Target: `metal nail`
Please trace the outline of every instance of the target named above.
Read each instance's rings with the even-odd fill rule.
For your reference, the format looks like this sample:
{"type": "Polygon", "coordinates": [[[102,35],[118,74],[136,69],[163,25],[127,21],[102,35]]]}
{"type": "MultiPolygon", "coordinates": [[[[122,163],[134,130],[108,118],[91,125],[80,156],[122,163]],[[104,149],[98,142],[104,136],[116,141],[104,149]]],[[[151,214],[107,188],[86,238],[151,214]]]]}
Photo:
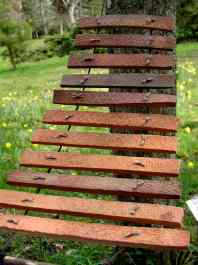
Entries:
{"type": "Polygon", "coordinates": [[[73,94],[72,97],[72,98],[77,99],[79,99],[83,97],[83,94],[81,93],[75,93],[77,94],[73,94]]]}
{"type": "Polygon", "coordinates": [[[66,120],[67,120],[73,117],[73,115],[67,115],[63,118],[66,120]]]}
{"type": "Polygon", "coordinates": [[[135,188],[133,189],[136,190],[140,187],[141,187],[146,183],[142,180],[140,180],[137,184],[135,188]]]}
{"type": "Polygon", "coordinates": [[[62,133],[57,135],[56,134],[55,138],[64,138],[68,137],[68,134],[66,133],[62,133]]]}
{"type": "Polygon", "coordinates": [[[34,201],[32,200],[27,198],[21,201],[23,203],[30,203],[34,201]]]}
{"type": "Polygon", "coordinates": [[[140,208],[141,207],[136,207],[133,209],[132,210],[130,213],[131,215],[135,215],[136,213],[140,208]]]}
{"type": "Polygon", "coordinates": [[[15,225],[18,225],[19,222],[13,219],[8,219],[7,222],[15,225]]]}
{"type": "Polygon", "coordinates": [[[141,234],[137,232],[133,232],[135,233],[131,233],[125,236],[125,238],[128,238],[136,236],[140,236],[141,234]]]}
{"type": "Polygon", "coordinates": [[[144,124],[148,123],[151,119],[148,115],[145,119],[144,124]]]}
{"type": "Polygon", "coordinates": [[[140,137],[141,139],[140,146],[144,146],[146,142],[145,136],[141,135],[140,137]]]}
{"type": "Polygon", "coordinates": [[[49,160],[56,160],[57,158],[53,156],[46,156],[46,159],[49,160]]]}
{"type": "Polygon", "coordinates": [[[85,57],[83,60],[86,62],[93,61],[94,59],[94,57],[85,57]]]}
{"type": "Polygon", "coordinates": [[[82,85],[90,79],[87,77],[86,77],[80,81],[81,86],[82,85]]]}
{"type": "Polygon", "coordinates": [[[134,163],[133,164],[138,166],[145,167],[144,163],[141,161],[134,161],[134,163]]]}
{"type": "Polygon", "coordinates": [[[147,25],[148,24],[155,22],[155,19],[153,18],[148,18],[146,21],[147,25]]]}
{"type": "Polygon", "coordinates": [[[144,101],[148,101],[150,97],[152,94],[151,92],[147,92],[149,93],[145,94],[144,99],[144,101]]]}
{"type": "Polygon", "coordinates": [[[100,42],[100,39],[90,39],[91,44],[92,43],[96,42],[100,42]]]}
{"type": "Polygon", "coordinates": [[[32,179],[37,180],[45,180],[47,178],[43,177],[36,176],[32,179]]]}
{"type": "Polygon", "coordinates": [[[143,84],[152,82],[154,79],[155,78],[150,77],[145,79],[142,81],[143,84]]]}

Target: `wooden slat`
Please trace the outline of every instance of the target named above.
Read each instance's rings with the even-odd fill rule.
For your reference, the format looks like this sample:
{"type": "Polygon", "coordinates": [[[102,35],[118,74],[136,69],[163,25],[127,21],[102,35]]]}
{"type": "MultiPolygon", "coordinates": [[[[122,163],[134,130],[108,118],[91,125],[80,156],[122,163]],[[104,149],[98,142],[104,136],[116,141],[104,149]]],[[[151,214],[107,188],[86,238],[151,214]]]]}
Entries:
{"type": "Polygon", "coordinates": [[[64,75],[61,82],[61,87],[77,87],[98,88],[170,88],[175,86],[175,76],[171,75],[163,74],[146,74],[144,73],[140,74],[136,74],[128,73],[130,74],[123,73],[125,74],[120,74],[98,75],[84,75],[80,74],[70,75],[64,75]]]}
{"type": "Polygon", "coordinates": [[[63,191],[80,192],[84,192],[96,194],[104,194],[128,196],[141,197],[155,198],[166,199],[180,199],[181,195],[181,189],[179,184],[176,180],[172,181],[144,180],[121,178],[108,177],[90,176],[71,176],[60,174],[54,174],[31,172],[16,171],[11,173],[10,173],[7,179],[7,183],[11,185],[15,185],[19,186],[58,190],[63,191]]]}
{"type": "Polygon", "coordinates": [[[0,190],[0,207],[5,208],[12,208],[32,211],[47,212],[67,215],[80,216],[118,221],[122,221],[133,222],[143,224],[156,224],[170,227],[181,228],[184,216],[184,212],[182,208],[171,206],[165,206],[157,204],[149,204],[126,202],[110,201],[90,199],[84,199],[68,197],[45,195],[40,195],[24,192],[20,192],[4,190],[0,190]]]}
{"type": "Polygon", "coordinates": [[[59,131],[44,129],[38,129],[33,135],[32,139],[32,143],[37,144],[55,145],[62,146],[67,146],[87,148],[97,148],[102,149],[138,151],[149,152],[160,152],[175,153],[177,148],[176,137],[163,136],[153,135],[138,135],[116,134],[111,134],[91,133],[69,132],[67,133],[59,131]]]}
{"type": "Polygon", "coordinates": [[[114,34],[109,35],[107,34],[78,34],[76,37],[75,44],[77,47],[86,48],[94,48],[98,47],[105,48],[117,48],[115,47],[122,48],[129,48],[133,47],[138,48],[144,48],[165,49],[174,49],[176,45],[176,39],[173,37],[167,37],[159,36],[155,35],[151,36],[136,35],[114,34]]]}
{"type": "Polygon", "coordinates": [[[32,167],[50,168],[71,169],[97,171],[119,173],[135,173],[141,175],[152,176],[152,175],[168,177],[177,177],[180,172],[180,166],[181,162],[180,160],[172,159],[147,158],[137,157],[113,156],[111,155],[83,155],[79,153],[69,153],[47,152],[36,152],[27,150],[23,153],[20,162],[21,166],[32,167]]]}
{"type": "Polygon", "coordinates": [[[68,112],[61,110],[50,110],[44,115],[43,122],[48,124],[63,125],[67,125],[90,126],[98,127],[119,128],[125,128],[139,130],[151,130],[168,132],[169,131],[176,132],[179,124],[179,120],[175,116],[154,114],[150,114],[146,115],[147,114],[125,113],[112,113],[92,112],[88,112],[72,111],[68,112]]]}
{"type": "Polygon", "coordinates": [[[54,91],[53,103],[57,104],[70,105],[93,106],[104,106],[108,107],[113,106],[141,106],[158,107],[165,106],[176,107],[176,96],[172,95],[146,93],[142,93],[112,92],[84,92],[74,91],[58,90],[54,91]]]}
{"type": "Polygon", "coordinates": [[[181,250],[187,248],[190,242],[190,237],[189,233],[183,230],[179,229],[135,227],[103,224],[91,224],[80,222],[75,222],[45,218],[25,216],[9,215],[0,214],[0,231],[23,233],[35,236],[46,236],[60,239],[90,242],[100,243],[110,245],[115,245],[129,247],[133,247],[155,249],[163,249],[161,250],[170,249],[181,250]]]}
{"type": "Polygon", "coordinates": [[[175,58],[171,55],[151,54],[153,55],[139,54],[104,54],[82,55],[76,55],[74,54],[69,57],[68,67],[71,68],[127,68],[133,68],[137,69],[141,68],[164,69],[166,70],[171,69],[175,66],[175,58]]]}
{"type": "Polygon", "coordinates": [[[84,17],[80,19],[80,23],[79,24],[80,28],[84,29],[99,28],[107,28],[114,27],[112,28],[118,27],[118,28],[122,27],[126,27],[151,29],[157,29],[167,31],[173,31],[175,28],[175,20],[171,17],[154,16],[142,15],[107,15],[109,16],[93,17],[84,17]]]}

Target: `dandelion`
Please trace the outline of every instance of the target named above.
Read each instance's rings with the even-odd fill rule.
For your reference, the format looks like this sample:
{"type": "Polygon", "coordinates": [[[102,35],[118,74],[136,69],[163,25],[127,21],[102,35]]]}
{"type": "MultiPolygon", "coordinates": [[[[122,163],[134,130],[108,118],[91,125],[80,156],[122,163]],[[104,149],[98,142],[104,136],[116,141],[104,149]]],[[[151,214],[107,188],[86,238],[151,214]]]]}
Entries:
{"type": "Polygon", "coordinates": [[[187,127],[183,130],[187,133],[190,134],[191,132],[191,128],[189,127],[187,127]]]}
{"type": "Polygon", "coordinates": [[[6,148],[9,149],[10,149],[12,145],[11,144],[10,142],[7,142],[5,145],[6,148]]]}
{"type": "Polygon", "coordinates": [[[191,161],[189,161],[187,165],[189,167],[187,168],[193,169],[194,167],[194,163],[191,161]]]}
{"type": "Polygon", "coordinates": [[[4,121],[2,124],[3,129],[4,128],[8,127],[7,126],[7,125],[4,121]]]}
{"type": "Polygon", "coordinates": [[[37,148],[38,146],[38,144],[33,144],[33,147],[37,148]]]}
{"type": "Polygon", "coordinates": [[[26,131],[30,132],[28,133],[32,133],[33,130],[30,128],[26,131]]]}

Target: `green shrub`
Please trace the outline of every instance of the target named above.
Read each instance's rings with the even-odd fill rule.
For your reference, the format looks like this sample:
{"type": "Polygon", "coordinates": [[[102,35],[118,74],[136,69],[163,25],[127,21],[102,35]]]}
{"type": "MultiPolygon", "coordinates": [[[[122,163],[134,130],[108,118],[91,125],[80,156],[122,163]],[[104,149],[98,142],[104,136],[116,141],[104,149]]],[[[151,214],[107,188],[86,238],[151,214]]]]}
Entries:
{"type": "Polygon", "coordinates": [[[177,40],[179,41],[190,40],[192,39],[197,40],[198,38],[198,1],[196,0],[180,0],[180,3],[177,10],[178,10],[177,15],[177,40]]]}
{"type": "Polygon", "coordinates": [[[75,35],[78,30],[77,28],[76,28],[69,31],[63,35],[56,35],[48,37],[45,41],[47,47],[50,54],[53,54],[57,56],[61,57],[68,54],[72,51],[76,49],[75,46],[74,41],[75,35]]]}

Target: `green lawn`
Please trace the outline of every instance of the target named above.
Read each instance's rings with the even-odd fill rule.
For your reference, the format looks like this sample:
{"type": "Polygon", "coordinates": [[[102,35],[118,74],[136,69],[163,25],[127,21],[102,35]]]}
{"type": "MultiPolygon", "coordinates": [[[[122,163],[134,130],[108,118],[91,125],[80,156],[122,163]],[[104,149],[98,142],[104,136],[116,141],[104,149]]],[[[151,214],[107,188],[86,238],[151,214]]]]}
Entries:
{"type": "MultiPolygon", "coordinates": [[[[25,148],[31,148],[35,150],[45,149],[36,145],[31,145],[30,142],[32,131],[36,128],[43,126],[41,122],[44,112],[48,109],[58,107],[51,104],[52,100],[52,91],[59,86],[62,75],[69,72],[66,66],[67,62],[67,58],[59,58],[55,57],[50,59],[37,62],[26,63],[19,65],[16,71],[11,70],[9,62],[0,58],[0,158],[0,187],[3,188],[7,187],[5,180],[7,173],[17,168],[20,154],[25,148]]],[[[179,145],[178,156],[184,160],[181,178],[184,188],[183,197],[179,204],[185,207],[185,201],[193,194],[197,193],[198,181],[197,161],[198,155],[198,120],[197,116],[198,112],[198,91],[197,87],[198,81],[198,63],[197,59],[198,51],[198,43],[187,44],[187,43],[178,45],[178,101],[177,112],[182,121],[181,128],[178,133],[179,145]]],[[[60,252],[54,241],[37,238],[38,239],[31,239],[19,236],[14,242],[10,254],[54,262],[58,264],[79,265],[96,265],[105,255],[111,251],[111,248],[99,246],[89,246],[85,244],[58,241],[65,245],[64,249],[60,252]]],[[[191,214],[187,212],[186,224],[194,236],[195,222],[191,216],[191,214]]],[[[82,152],[92,152],[92,150],[88,149],[82,152]]],[[[0,244],[3,244],[4,240],[0,238],[0,244]]],[[[82,127],[81,130],[87,130],[82,127]]]]}

